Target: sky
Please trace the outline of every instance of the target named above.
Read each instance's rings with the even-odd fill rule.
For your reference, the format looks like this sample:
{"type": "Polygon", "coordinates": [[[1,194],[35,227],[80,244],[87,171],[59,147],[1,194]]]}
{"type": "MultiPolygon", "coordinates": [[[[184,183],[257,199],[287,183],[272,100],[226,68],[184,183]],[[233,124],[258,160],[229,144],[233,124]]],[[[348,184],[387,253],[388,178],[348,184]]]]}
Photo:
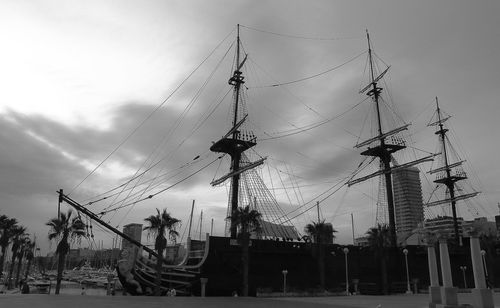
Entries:
{"type": "MultiPolygon", "coordinates": [[[[467,219],[486,215],[490,221],[497,214],[500,197],[497,176],[499,169],[496,159],[500,126],[497,88],[500,83],[500,62],[497,58],[500,45],[500,3],[496,1],[395,1],[225,1],[221,0],[147,1],[4,1],[0,2],[0,171],[0,213],[16,218],[36,236],[43,253],[55,249],[55,243],[48,243],[46,222],[57,215],[57,192],[60,188],[82,203],[121,184],[153,160],[159,161],[156,175],[167,173],[157,191],[177,183],[149,200],[108,213],[103,219],[120,228],[126,223],[139,222],[163,207],[182,221],[181,233],[185,233],[192,202],[196,199],[194,225],[203,209],[203,232],[209,232],[214,219],[213,234],[222,235],[226,213],[228,185],[211,187],[209,182],[228,171],[228,159],[223,159],[178,182],[218,157],[208,151],[211,144],[226,133],[230,125],[231,93],[227,81],[231,74],[237,23],[244,51],[249,56],[244,68],[248,125],[257,137],[256,157],[267,157],[266,166],[259,168],[284,211],[288,213],[332,188],[355,170],[363,159],[354,145],[368,136],[371,118],[366,115],[373,105],[358,91],[368,83],[366,67],[367,29],[381,70],[390,65],[383,84],[389,114],[394,113],[396,122],[412,123],[405,135],[412,154],[421,157],[435,151],[438,141],[433,128],[426,127],[435,110],[435,97],[439,98],[440,107],[452,117],[447,123],[461,158],[467,160],[466,168],[473,188],[481,193],[475,202],[459,204],[459,214],[467,219]],[[288,136],[294,129],[318,123],[330,118],[326,124],[288,136]],[[305,80],[275,87],[269,85],[305,80]]],[[[337,230],[337,243],[352,244],[351,212],[356,236],[361,236],[375,223],[378,180],[372,180],[356,186],[343,187],[321,202],[320,215],[337,230]]],[[[430,198],[432,177],[424,174],[433,167],[430,163],[420,165],[425,201],[430,198]]],[[[305,224],[317,219],[316,208],[292,220],[301,233],[305,224]]],[[[94,244],[112,245],[112,237],[95,226],[94,244]]],[[[88,207],[98,213],[110,204],[103,202],[88,207]]],[[[73,247],[85,247],[91,244],[85,240],[73,247]]]]}

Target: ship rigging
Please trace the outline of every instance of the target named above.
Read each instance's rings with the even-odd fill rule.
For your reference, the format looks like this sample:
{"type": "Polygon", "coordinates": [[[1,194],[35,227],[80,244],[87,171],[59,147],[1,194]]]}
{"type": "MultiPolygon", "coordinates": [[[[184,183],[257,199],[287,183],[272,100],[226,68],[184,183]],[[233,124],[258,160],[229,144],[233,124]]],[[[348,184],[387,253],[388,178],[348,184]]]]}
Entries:
{"type": "Polygon", "coordinates": [[[377,85],[388,71],[390,67],[388,67],[377,76],[375,74],[373,53],[369,34],[367,30],[368,55],[370,78],[370,83],[359,91],[365,94],[372,98],[375,105],[377,130],[377,135],[365,141],[356,144],[356,148],[368,147],[365,151],[361,152],[361,155],[379,158],[380,166],[380,170],[360,178],[352,179],[348,182],[349,186],[356,184],[377,176],[384,176],[387,202],[387,209],[389,221],[389,228],[392,246],[395,247],[397,244],[395,209],[393,191],[392,174],[395,170],[416,165],[420,163],[432,160],[434,155],[430,155],[420,159],[400,165],[392,158],[394,153],[407,148],[401,138],[393,138],[389,141],[389,137],[394,137],[399,133],[407,129],[410,124],[406,124],[388,131],[384,131],[382,124],[382,118],[380,110],[380,98],[383,89],[377,85]],[[370,145],[374,143],[378,143],[373,147],[370,145]]]}
{"type": "Polygon", "coordinates": [[[460,236],[457,215],[457,210],[456,205],[457,201],[464,200],[477,196],[480,192],[474,191],[466,193],[460,192],[457,182],[463,181],[468,178],[466,173],[461,166],[465,161],[458,157],[449,140],[447,135],[448,129],[443,125],[451,116],[444,116],[439,106],[438,98],[436,96],[436,107],[435,118],[427,126],[435,126],[439,129],[434,133],[438,135],[441,149],[440,158],[441,165],[438,167],[429,171],[428,174],[435,174],[436,178],[433,182],[437,184],[435,191],[443,185],[446,189],[445,194],[447,198],[433,201],[426,204],[427,207],[432,207],[447,204],[451,206],[453,222],[454,238],[457,245],[460,243],[460,236]],[[452,159],[452,153],[454,154],[452,159]]]}

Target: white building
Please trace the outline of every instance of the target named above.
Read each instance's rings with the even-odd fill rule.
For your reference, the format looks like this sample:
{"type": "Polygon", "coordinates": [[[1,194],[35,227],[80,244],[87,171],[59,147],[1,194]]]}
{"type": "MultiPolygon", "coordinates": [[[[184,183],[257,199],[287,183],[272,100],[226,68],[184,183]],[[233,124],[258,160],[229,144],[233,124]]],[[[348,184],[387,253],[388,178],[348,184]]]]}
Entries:
{"type": "Polygon", "coordinates": [[[417,228],[419,223],[423,222],[424,216],[422,193],[421,183],[419,174],[420,172],[418,168],[412,167],[394,170],[392,174],[393,180],[393,189],[395,214],[396,231],[399,243],[403,241],[417,228]]]}

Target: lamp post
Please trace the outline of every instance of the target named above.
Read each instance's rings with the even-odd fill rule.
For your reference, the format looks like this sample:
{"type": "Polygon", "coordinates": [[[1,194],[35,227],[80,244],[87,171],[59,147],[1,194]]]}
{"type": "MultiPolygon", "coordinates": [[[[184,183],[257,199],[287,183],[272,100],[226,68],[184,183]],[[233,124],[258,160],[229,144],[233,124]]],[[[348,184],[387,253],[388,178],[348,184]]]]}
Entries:
{"type": "Polygon", "coordinates": [[[286,269],[284,270],[282,270],[283,278],[283,295],[286,296],[286,276],[288,272],[286,269]]]}
{"type": "Polygon", "coordinates": [[[482,259],[482,264],[484,269],[486,285],[487,289],[489,287],[488,278],[488,273],[485,259],[486,251],[484,250],[482,250],[480,251],[482,259]]]}
{"type": "Polygon", "coordinates": [[[346,295],[350,295],[349,290],[348,270],[348,256],[349,250],[346,246],[343,250],[343,251],[345,255],[345,259],[346,277],[346,295]]]}
{"type": "Polygon", "coordinates": [[[402,250],[405,256],[406,271],[407,281],[407,289],[406,294],[412,294],[411,288],[410,286],[409,271],[407,255],[408,255],[408,251],[406,248],[402,250]]]}
{"type": "Polygon", "coordinates": [[[462,271],[464,283],[465,289],[469,288],[467,286],[466,276],[465,272],[467,268],[466,266],[460,266],[461,271],[462,271]]]}

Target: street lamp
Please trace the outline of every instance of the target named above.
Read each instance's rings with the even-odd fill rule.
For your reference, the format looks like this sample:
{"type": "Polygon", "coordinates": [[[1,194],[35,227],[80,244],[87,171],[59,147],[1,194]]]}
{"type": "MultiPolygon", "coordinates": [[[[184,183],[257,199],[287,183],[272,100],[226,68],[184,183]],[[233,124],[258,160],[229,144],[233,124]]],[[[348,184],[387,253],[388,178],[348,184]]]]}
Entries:
{"type": "Polygon", "coordinates": [[[407,281],[407,289],[406,294],[412,294],[412,293],[410,285],[409,272],[408,263],[407,254],[408,256],[408,250],[406,248],[402,250],[405,256],[406,271],[407,281]]]}
{"type": "Polygon", "coordinates": [[[482,262],[485,274],[486,285],[488,289],[489,286],[488,279],[488,274],[485,258],[486,252],[485,250],[481,250],[480,252],[482,257],[482,262]]]}
{"type": "Polygon", "coordinates": [[[348,256],[349,250],[346,246],[343,250],[343,251],[345,255],[345,259],[346,277],[346,295],[350,295],[349,290],[348,270],[348,256]]]}
{"type": "Polygon", "coordinates": [[[460,266],[460,268],[463,274],[463,277],[465,289],[469,288],[467,286],[466,276],[465,272],[467,268],[466,266],[460,266]]]}
{"type": "Polygon", "coordinates": [[[286,276],[288,272],[286,269],[284,270],[282,270],[283,278],[283,294],[285,297],[286,293],[286,276]]]}

